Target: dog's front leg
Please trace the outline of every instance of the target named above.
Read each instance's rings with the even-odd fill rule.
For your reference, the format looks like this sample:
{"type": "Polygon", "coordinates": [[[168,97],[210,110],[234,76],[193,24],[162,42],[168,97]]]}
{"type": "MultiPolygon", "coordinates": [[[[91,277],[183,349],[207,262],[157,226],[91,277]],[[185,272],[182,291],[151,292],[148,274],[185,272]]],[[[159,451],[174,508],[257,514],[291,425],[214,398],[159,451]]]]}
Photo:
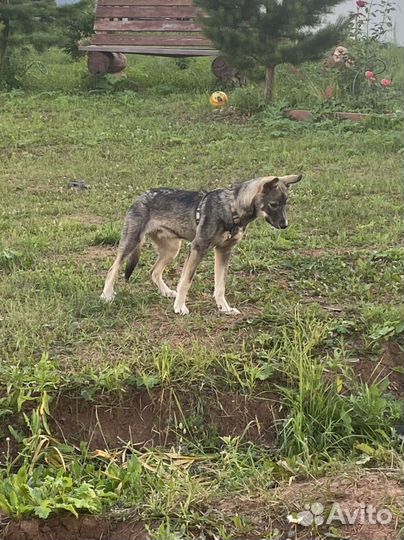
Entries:
{"type": "Polygon", "coordinates": [[[231,308],[227,302],[225,296],[225,283],[231,252],[232,251],[231,247],[215,247],[215,284],[214,295],[217,306],[220,311],[226,314],[236,315],[241,313],[235,308],[231,308]]]}
{"type": "Polygon", "coordinates": [[[177,294],[174,306],[175,313],[185,315],[189,314],[189,311],[185,304],[188,291],[190,287],[198,265],[209,248],[209,244],[201,243],[197,243],[193,242],[191,252],[184,266],[177,289],[177,294]]]}

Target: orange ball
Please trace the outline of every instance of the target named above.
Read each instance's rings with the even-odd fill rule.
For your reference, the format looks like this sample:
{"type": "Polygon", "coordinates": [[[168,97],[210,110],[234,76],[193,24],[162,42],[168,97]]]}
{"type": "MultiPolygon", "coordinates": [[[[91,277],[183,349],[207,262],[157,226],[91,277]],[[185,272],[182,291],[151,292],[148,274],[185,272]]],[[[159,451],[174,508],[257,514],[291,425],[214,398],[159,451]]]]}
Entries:
{"type": "Polygon", "coordinates": [[[228,99],[227,95],[223,92],[219,91],[212,93],[209,100],[211,105],[216,108],[222,108],[226,107],[228,103],[228,99]]]}

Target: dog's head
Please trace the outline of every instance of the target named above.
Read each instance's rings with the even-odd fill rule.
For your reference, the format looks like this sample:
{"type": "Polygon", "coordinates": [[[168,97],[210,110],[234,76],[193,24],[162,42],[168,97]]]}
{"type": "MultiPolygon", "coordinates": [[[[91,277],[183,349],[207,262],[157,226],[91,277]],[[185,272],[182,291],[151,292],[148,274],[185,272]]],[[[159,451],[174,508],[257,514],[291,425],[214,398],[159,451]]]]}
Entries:
{"type": "Polygon", "coordinates": [[[256,207],[259,215],[265,219],[269,224],[278,229],[284,229],[288,226],[288,222],[285,209],[288,196],[288,192],[289,186],[298,182],[302,179],[302,175],[291,175],[282,177],[266,177],[261,179],[262,181],[258,195],[256,199],[256,207]]]}

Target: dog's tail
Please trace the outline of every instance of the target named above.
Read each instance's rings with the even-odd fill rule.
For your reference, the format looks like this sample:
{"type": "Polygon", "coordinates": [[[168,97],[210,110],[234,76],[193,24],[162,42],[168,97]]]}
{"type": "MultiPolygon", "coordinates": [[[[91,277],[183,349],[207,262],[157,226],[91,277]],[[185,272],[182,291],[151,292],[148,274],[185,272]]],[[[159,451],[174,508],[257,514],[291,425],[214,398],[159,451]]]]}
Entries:
{"type": "Polygon", "coordinates": [[[128,257],[127,260],[124,275],[127,282],[130,278],[139,261],[140,253],[140,248],[136,248],[128,257]]]}
{"type": "Polygon", "coordinates": [[[142,202],[136,202],[129,210],[125,218],[119,249],[122,251],[122,258],[126,260],[125,279],[128,281],[138,263],[142,246],[144,241],[145,231],[148,219],[148,210],[142,202]]]}

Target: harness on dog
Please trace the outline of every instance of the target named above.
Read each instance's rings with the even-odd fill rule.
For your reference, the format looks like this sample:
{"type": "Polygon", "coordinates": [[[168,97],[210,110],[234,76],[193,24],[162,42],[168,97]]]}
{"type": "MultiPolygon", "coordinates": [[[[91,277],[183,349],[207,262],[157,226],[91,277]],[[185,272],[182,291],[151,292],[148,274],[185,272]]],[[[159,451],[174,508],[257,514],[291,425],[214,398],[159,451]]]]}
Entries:
{"type": "Polygon", "coordinates": [[[240,229],[244,230],[244,229],[241,225],[241,220],[238,214],[233,209],[232,211],[233,227],[230,229],[229,234],[229,239],[236,235],[239,231],[240,229]]]}
{"type": "Polygon", "coordinates": [[[241,219],[237,213],[238,212],[232,211],[232,216],[233,222],[236,227],[240,227],[241,225],[241,219]]]}
{"type": "Polygon", "coordinates": [[[195,216],[196,223],[198,226],[200,221],[201,215],[201,211],[202,205],[208,193],[207,191],[202,191],[203,196],[202,197],[196,209],[195,216]]]}
{"type": "MultiPolygon", "coordinates": [[[[231,209],[232,214],[233,226],[229,231],[229,239],[236,235],[241,227],[241,220],[239,216],[235,210],[231,209]]],[[[199,225],[201,217],[201,209],[206,197],[210,192],[203,192],[202,191],[203,195],[196,209],[195,216],[196,224],[199,225]]]]}

